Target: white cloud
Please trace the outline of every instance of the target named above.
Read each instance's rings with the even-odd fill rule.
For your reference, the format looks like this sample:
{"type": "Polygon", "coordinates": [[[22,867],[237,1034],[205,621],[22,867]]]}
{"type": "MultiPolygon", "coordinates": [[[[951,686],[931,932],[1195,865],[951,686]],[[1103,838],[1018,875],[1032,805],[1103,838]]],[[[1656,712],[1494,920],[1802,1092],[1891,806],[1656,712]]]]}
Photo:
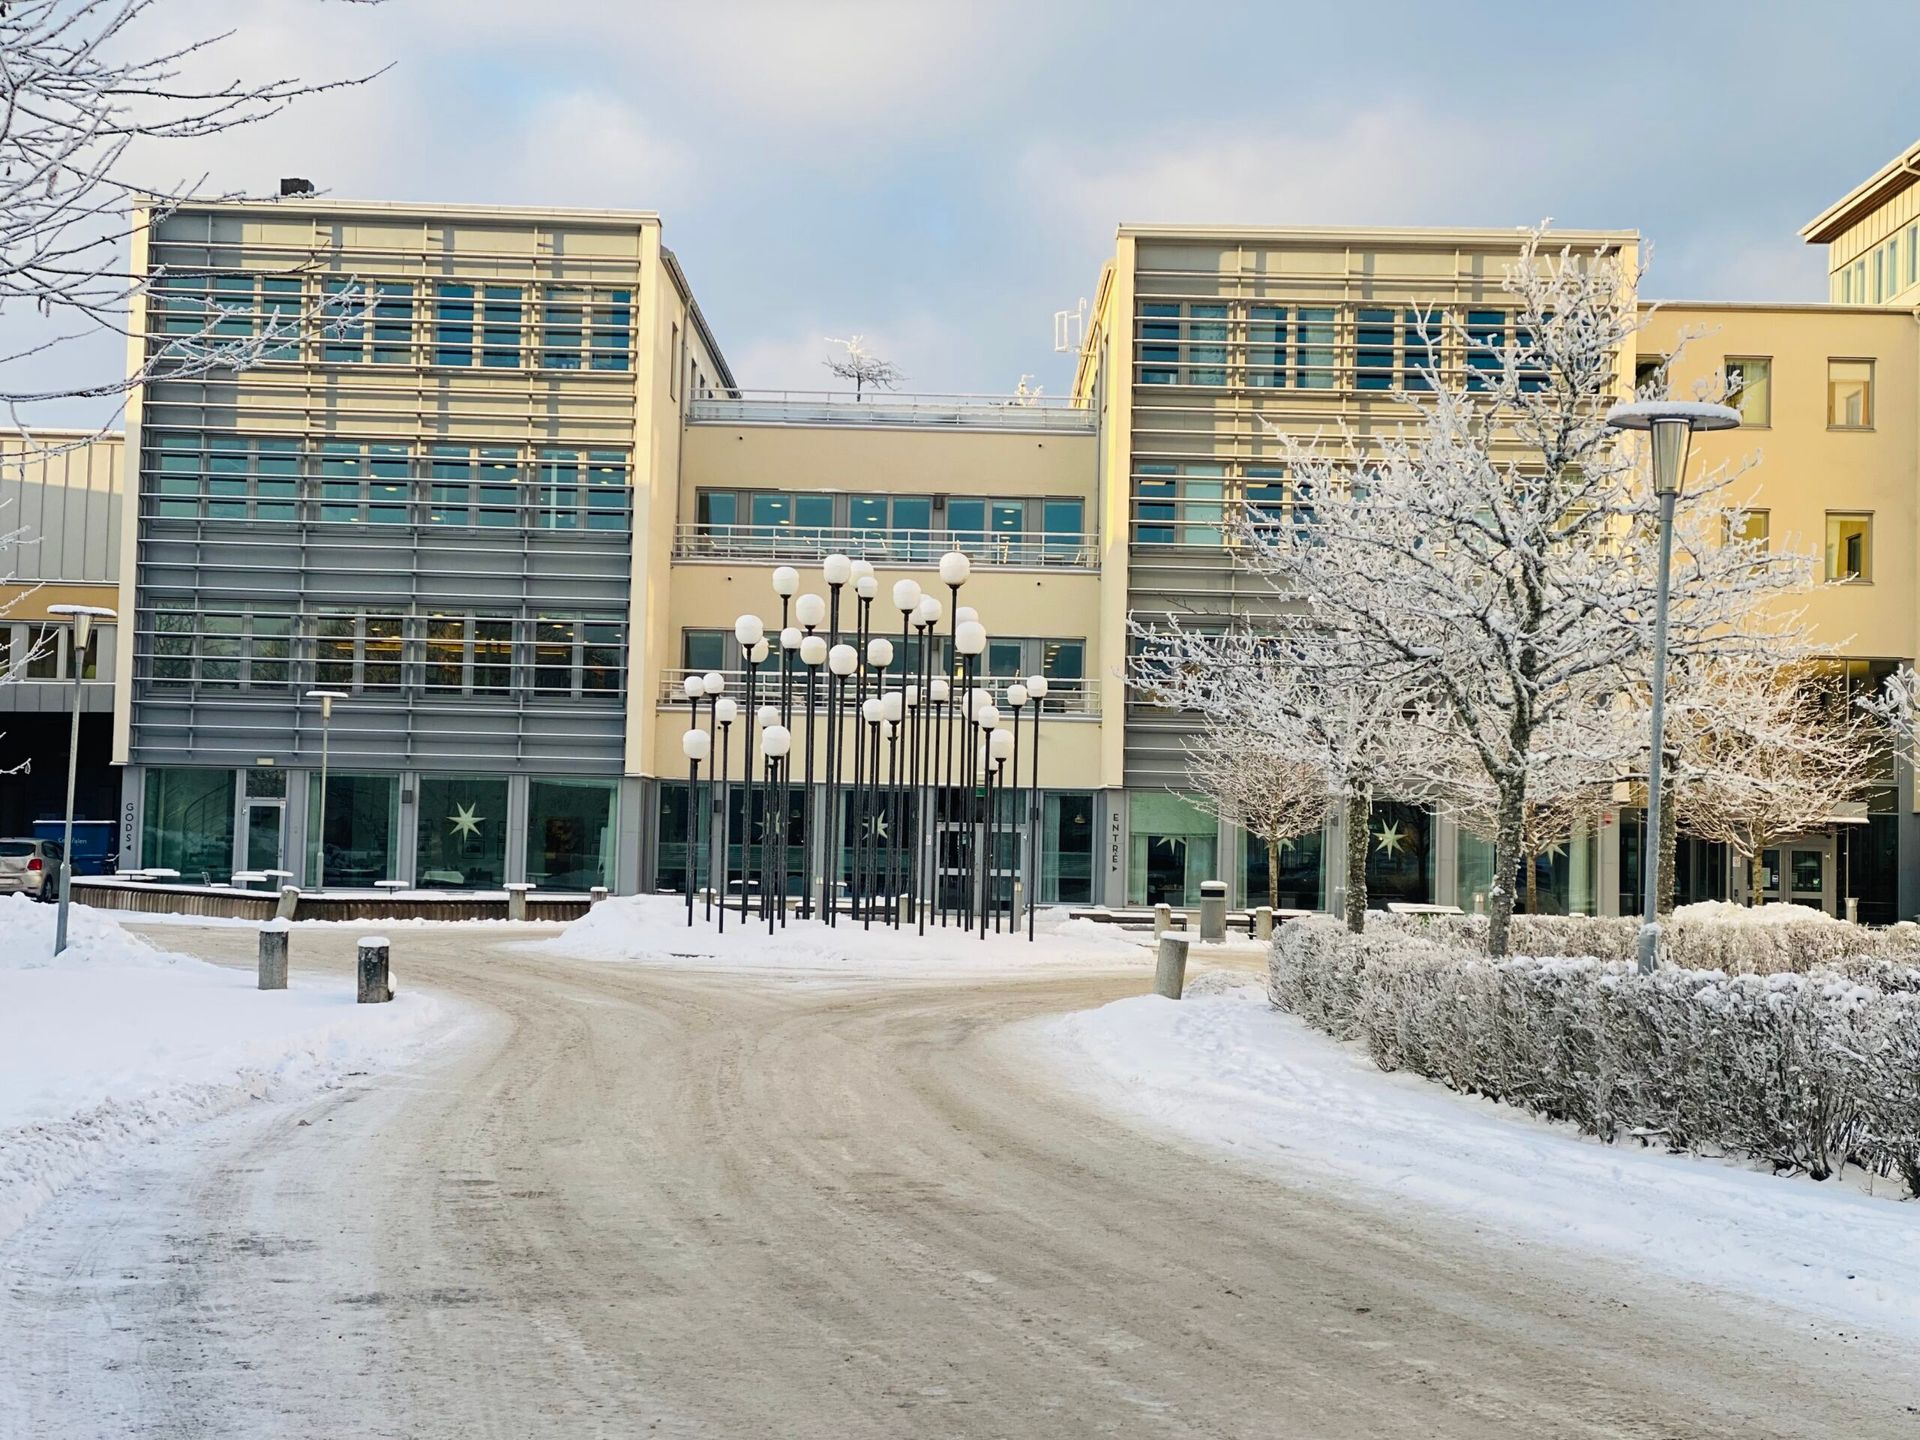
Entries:
{"type": "Polygon", "coordinates": [[[1109,235],[1119,223],[1261,224],[1524,223],[1540,217],[1505,211],[1535,166],[1535,145],[1521,138],[1492,136],[1407,104],[1362,112],[1333,128],[1316,131],[1251,130],[1241,121],[1215,128],[1191,127],[1171,139],[1101,144],[1044,142],[1029,149],[1019,162],[1019,176],[1038,217],[1073,235],[1109,235]]]}

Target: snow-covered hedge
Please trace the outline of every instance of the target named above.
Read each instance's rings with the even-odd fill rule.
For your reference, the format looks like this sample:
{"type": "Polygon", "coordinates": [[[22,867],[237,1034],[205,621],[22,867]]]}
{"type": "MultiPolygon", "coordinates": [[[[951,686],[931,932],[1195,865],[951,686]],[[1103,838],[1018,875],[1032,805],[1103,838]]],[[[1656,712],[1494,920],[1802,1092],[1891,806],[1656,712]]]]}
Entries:
{"type": "MultiPolygon", "coordinates": [[[[1804,973],[1881,960],[1920,967],[1920,926],[1905,922],[1882,930],[1844,922],[1805,907],[1776,905],[1755,909],[1710,903],[1682,907],[1662,928],[1662,954],[1669,964],[1689,969],[1720,970],[1732,974],[1804,973]]],[[[1640,922],[1636,917],[1609,918],[1517,915],[1512,920],[1512,951],[1534,957],[1588,957],[1610,961],[1635,958],[1640,922]]],[[[1487,923],[1484,917],[1369,915],[1368,926],[1484,951],[1487,923]]]]}
{"type": "Polygon", "coordinates": [[[1338,1037],[1363,1041],[1382,1069],[1402,1069],[1576,1125],[1609,1142],[1626,1135],[1678,1149],[1743,1155],[1823,1179],[1849,1162],[1877,1174],[1899,1174],[1912,1194],[1920,1197],[1920,970],[1883,959],[1856,963],[1847,972],[1748,974],[1670,967],[1641,976],[1627,960],[1532,956],[1495,962],[1472,949],[1410,935],[1400,925],[1373,925],[1362,937],[1323,917],[1286,923],[1276,937],[1269,975],[1272,1002],[1338,1037]]]}

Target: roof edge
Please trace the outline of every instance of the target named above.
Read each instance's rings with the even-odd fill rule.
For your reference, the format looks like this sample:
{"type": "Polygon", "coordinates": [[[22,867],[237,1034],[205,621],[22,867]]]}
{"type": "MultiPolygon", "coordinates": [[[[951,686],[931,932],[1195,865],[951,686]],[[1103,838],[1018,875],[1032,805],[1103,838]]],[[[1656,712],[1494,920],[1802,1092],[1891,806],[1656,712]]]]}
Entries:
{"type": "Polygon", "coordinates": [[[1906,146],[1889,162],[1809,221],[1800,231],[1803,240],[1810,244],[1829,243],[1867,214],[1882,206],[1895,195],[1920,182],[1920,170],[1915,169],[1916,162],[1920,162],[1920,140],[1906,146]]]}

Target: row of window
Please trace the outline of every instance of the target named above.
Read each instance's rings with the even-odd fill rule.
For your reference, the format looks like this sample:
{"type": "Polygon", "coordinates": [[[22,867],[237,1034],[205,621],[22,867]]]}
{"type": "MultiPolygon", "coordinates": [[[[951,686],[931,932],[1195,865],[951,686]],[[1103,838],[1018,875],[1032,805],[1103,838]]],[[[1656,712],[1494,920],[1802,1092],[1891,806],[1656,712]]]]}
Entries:
{"type": "Polygon", "coordinates": [[[1916,221],[1882,241],[1872,251],[1839,270],[1833,277],[1834,299],[1840,303],[1861,304],[1881,304],[1890,301],[1899,293],[1920,283],[1920,221],[1916,221]]]}
{"type": "Polygon", "coordinates": [[[627,453],[555,447],[408,445],[334,440],[309,445],[295,438],[164,431],[151,439],[145,460],[151,514],[167,518],[356,524],[433,525],[623,531],[631,527],[627,453]]]}
{"type": "Polygon", "coordinates": [[[701,490],[696,496],[696,517],[702,531],[774,537],[793,533],[849,533],[854,537],[903,538],[941,533],[960,541],[1006,535],[1038,534],[1061,546],[1074,546],[1084,535],[1085,502],[1079,498],[997,498],[930,495],[845,494],[752,490],[701,490]]]}
{"type": "MultiPolygon", "coordinates": [[[[75,677],[71,624],[43,621],[0,625],[0,669],[12,680],[69,681],[75,677]]],[[[95,625],[91,630],[88,647],[80,657],[80,679],[98,680],[104,652],[110,670],[113,625],[95,625]]]]}
{"type": "MultiPolygon", "coordinates": [[[[148,287],[155,334],[219,341],[265,340],[264,361],[298,363],[305,357],[329,364],[426,365],[463,368],[625,372],[633,367],[633,291],[571,285],[522,286],[446,279],[422,282],[241,273],[160,273],[148,287]]],[[[167,345],[185,351],[190,342],[177,338],[167,345]]]]}
{"type": "MultiPolygon", "coordinates": [[[[1829,357],[1827,361],[1827,424],[1830,429],[1873,429],[1875,424],[1875,361],[1868,358],[1829,357]]],[[[1722,364],[1727,403],[1740,411],[1744,426],[1763,427],[1771,425],[1772,357],[1727,356],[1722,364]]],[[[1654,383],[1667,357],[1643,355],[1636,365],[1636,388],[1654,383]]]]}
{"type": "MultiPolygon", "coordinates": [[[[1421,391],[1429,389],[1450,343],[1451,321],[1443,311],[1373,306],[1325,306],[1216,301],[1144,301],[1139,308],[1136,376],[1138,384],[1316,390],[1421,391]]],[[[1532,342],[1507,310],[1471,309],[1460,317],[1459,363],[1465,367],[1469,389],[1487,389],[1503,368],[1508,347],[1525,352],[1532,342]]],[[[1536,369],[1521,373],[1523,388],[1540,389],[1546,377],[1536,369]]]]}
{"type": "Polygon", "coordinates": [[[151,630],[141,634],[145,676],[156,689],[226,689],[282,691],[301,684],[356,693],[476,696],[612,697],[622,693],[625,668],[625,620],[604,616],[542,614],[534,617],[437,613],[421,615],[339,612],[301,615],[161,608],[151,615],[151,630]]]}

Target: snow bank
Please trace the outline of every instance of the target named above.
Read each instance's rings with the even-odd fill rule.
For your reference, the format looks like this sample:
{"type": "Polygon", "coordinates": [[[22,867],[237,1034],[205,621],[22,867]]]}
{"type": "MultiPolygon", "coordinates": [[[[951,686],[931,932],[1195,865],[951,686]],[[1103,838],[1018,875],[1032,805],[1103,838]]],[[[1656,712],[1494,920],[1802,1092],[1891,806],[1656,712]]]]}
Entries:
{"type": "Polygon", "coordinates": [[[1268,1006],[1258,988],[1172,1001],[1147,996],[1023,1027],[1008,1038],[1036,1061],[1110,1106],[1284,1173],[1289,1183],[1347,1194],[1355,1187],[1397,1210],[1420,1204],[1474,1223],[1494,1243],[1546,1243],[1648,1267],[1649,1272],[1794,1307],[1845,1323],[1920,1339],[1920,1210],[1851,1186],[1767,1175],[1730,1163],[1601,1144],[1516,1110],[1455,1093],[1408,1074],[1383,1074],[1360,1048],[1332,1040],[1268,1006]]]}
{"type": "Polygon", "coordinates": [[[254,974],[159,949],[85,907],[71,909],[68,952],[53,960],[54,908],[11,896],[0,902],[0,1240],[59,1189],[88,1170],[172,1128],[258,1099],[299,1100],[336,1084],[348,1073],[392,1068],[447,1034],[464,1018],[459,1006],[425,993],[403,991],[391,1005],[357,1007],[351,977],[299,980],[288,991],[258,991],[254,974]]]}
{"type": "Polygon", "coordinates": [[[979,935],[930,923],[924,938],[911,926],[895,931],[876,922],[870,930],[842,915],[837,926],[796,918],[770,936],[765,920],[742,922],[736,907],[723,934],[696,904],[694,925],[687,926],[684,898],[633,895],[604,901],[551,940],[527,942],[522,948],[574,958],[659,965],[872,976],[910,976],[934,973],[1006,973],[1056,968],[1147,964],[1151,955],[1138,936],[1093,921],[1061,919],[1044,912],[1036,920],[1036,942],[1029,944],[1024,933],[979,935]]]}

